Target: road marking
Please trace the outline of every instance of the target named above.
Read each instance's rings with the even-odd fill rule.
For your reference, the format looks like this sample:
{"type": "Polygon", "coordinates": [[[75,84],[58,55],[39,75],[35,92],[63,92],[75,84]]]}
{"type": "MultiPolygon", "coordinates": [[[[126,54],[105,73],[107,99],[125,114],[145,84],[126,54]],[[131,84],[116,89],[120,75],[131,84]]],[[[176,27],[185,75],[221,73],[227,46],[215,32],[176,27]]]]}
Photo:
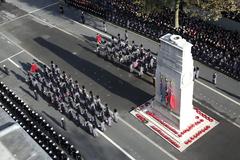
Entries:
{"type": "Polygon", "coordinates": [[[15,18],[9,21],[7,21],[3,23],[0,24],[0,26],[3,26],[4,25],[12,22],[25,17],[33,13],[41,10],[49,7],[55,5],[59,3],[60,2],[57,2],[50,4],[41,8],[34,10],[28,13],[21,16],[15,18]]]}
{"type": "Polygon", "coordinates": [[[18,68],[20,68],[20,66],[14,62],[14,61],[9,58],[7,59],[12,63],[18,68]]]}
{"type": "Polygon", "coordinates": [[[58,4],[60,2],[57,2],[50,4],[41,8],[34,10],[28,13],[31,14],[35,12],[39,11],[52,6],[58,4]]]}
{"type": "Polygon", "coordinates": [[[215,114],[224,119],[235,126],[239,128],[240,128],[240,125],[234,122],[225,116],[211,108],[205,105],[201,102],[198,100],[194,98],[193,100],[202,106],[215,114]]]}
{"type": "Polygon", "coordinates": [[[126,125],[137,133],[150,143],[163,152],[167,155],[172,159],[174,160],[178,160],[176,157],[163,148],[161,147],[153,141],[148,137],[138,130],[131,125],[120,117],[119,118],[120,122],[121,121],[126,125]]]}
{"type": "Polygon", "coordinates": [[[123,153],[131,160],[137,160],[127,152],[121,147],[110,138],[105,134],[99,130],[97,128],[98,133],[100,134],[112,144],[117,148],[123,153]]]}
{"type": "Polygon", "coordinates": [[[240,106],[240,103],[235,100],[231,98],[216,90],[211,87],[210,87],[203,83],[197,80],[196,81],[196,82],[207,88],[212,91],[222,96],[232,102],[240,106]]]}
{"type": "Polygon", "coordinates": [[[21,49],[23,50],[20,52],[24,51],[25,52],[31,56],[35,59],[44,64],[43,62],[29,52],[18,44],[18,43],[15,42],[9,38],[4,34],[1,32],[0,33],[0,34],[10,41],[16,46],[21,49]]]}
{"type": "Polygon", "coordinates": [[[0,62],[1,63],[2,63],[6,61],[10,58],[12,58],[22,53],[23,52],[25,52],[23,50],[19,52],[1,61],[0,62]]]}

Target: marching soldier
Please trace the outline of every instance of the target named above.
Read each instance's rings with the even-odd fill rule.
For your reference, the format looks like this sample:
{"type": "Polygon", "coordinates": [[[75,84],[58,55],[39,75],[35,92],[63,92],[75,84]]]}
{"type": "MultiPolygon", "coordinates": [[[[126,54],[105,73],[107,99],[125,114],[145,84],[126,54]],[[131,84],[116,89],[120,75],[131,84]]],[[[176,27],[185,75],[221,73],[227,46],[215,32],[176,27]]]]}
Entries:
{"type": "Polygon", "coordinates": [[[36,89],[34,89],[34,94],[35,100],[39,101],[38,100],[38,94],[36,89]]]}
{"type": "Polygon", "coordinates": [[[143,76],[144,68],[142,65],[142,63],[140,66],[139,77],[142,77],[143,76]]]}
{"type": "Polygon", "coordinates": [[[94,102],[94,96],[92,90],[91,92],[90,90],[88,99],[91,105],[92,102],[94,102]]]}
{"type": "Polygon", "coordinates": [[[95,125],[93,125],[93,135],[94,137],[98,137],[98,133],[97,129],[95,125]]]}
{"type": "Polygon", "coordinates": [[[80,113],[80,109],[81,107],[79,102],[76,102],[75,107],[74,107],[78,113],[80,113]]]}
{"type": "Polygon", "coordinates": [[[52,62],[54,61],[49,62],[52,64],[50,64],[51,70],[54,74],[55,70],[56,65],[52,62]]]}
{"type": "Polygon", "coordinates": [[[25,80],[28,84],[29,82],[29,86],[32,87],[32,77],[30,73],[28,71],[27,76],[25,80]]]}
{"type": "Polygon", "coordinates": [[[79,114],[79,121],[82,127],[85,127],[85,123],[86,125],[85,119],[81,116],[79,114]]]}
{"type": "Polygon", "coordinates": [[[86,123],[85,127],[86,125],[88,130],[92,135],[93,131],[93,127],[92,123],[87,120],[86,123]]]}
{"type": "Polygon", "coordinates": [[[102,132],[106,131],[105,123],[102,119],[100,123],[100,128],[102,132]]]}
{"type": "Polygon", "coordinates": [[[117,38],[117,44],[120,44],[121,40],[120,33],[118,33],[117,38]]]}
{"type": "Polygon", "coordinates": [[[58,109],[60,113],[66,112],[65,111],[65,103],[63,101],[59,103],[59,108],[58,109]]]}
{"type": "Polygon", "coordinates": [[[100,47],[98,43],[96,49],[96,53],[99,57],[100,55],[100,47]]]}
{"type": "Polygon", "coordinates": [[[105,110],[104,115],[105,115],[108,126],[111,126],[112,124],[112,119],[111,114],[109,110],[109,108],[107,104],[105,104],[105,110]]]}
{"type": "Polygon", "coordinates": [[[97,95],[95,101],[96,108],[98,111],[101,107],[101,101],[99,95],[97,95]]]}
{"type": "Polygon", "coordinates": [[[119,117],[119,113],[118,115],[117,109],[114,109],[113,116],[113,120],[116,122],[118,122],[119,117]]]}
{"type": "Polygon", "coordinates": [[[107,120],[108,126],[112,126],[112,117],[110,116],[106,118],[108,119],[107,120]]]}
{"type": "Polygon", "coordinates": [[[42,95],[44,95],[44,92],[45,88],[43,83],[41,83],[40,87],[41,85],[41,89],[40,90],[42,95]]]}
{"type": "Polygon", "coordinates": [[[68,111],[68,115],[70,119],[73,119],[74,115],[73,117],[73,113],[74,113],[72,108],[69,108],[68,111]]]}
{"type": "Polygon", "coordinates": [[[59,65],[55,65],[55,72],[56,76],[58,76],[59,77],[61,73],[61,71],[59,67],[57,66],[59,65]]]}
{"type": "Polygon", "coordinates": [[[35,90],[39,90],[38,85],[38,81],[34,78],[30,79],[32,80],[32,85],[35,90]]]}

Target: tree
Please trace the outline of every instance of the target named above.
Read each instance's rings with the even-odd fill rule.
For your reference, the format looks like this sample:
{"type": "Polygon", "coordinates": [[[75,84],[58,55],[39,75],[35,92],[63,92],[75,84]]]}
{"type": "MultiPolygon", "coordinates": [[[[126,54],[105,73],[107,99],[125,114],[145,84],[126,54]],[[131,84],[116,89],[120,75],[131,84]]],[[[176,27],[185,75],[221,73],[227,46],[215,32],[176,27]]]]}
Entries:
{"type": "Polygon", "coordinates": [[[227,12],[236,12],[234,11],[240,12],[240,4],[239,0],[134,0],[135,3],[138,3],[141,7],[142,5],[142,11],[146,13],[150,13],[153,11],[157,10],[161,11],[163,6],[164,7],[168,7],[174,9],[175,13],[175,28],[179,28],[179,15],[180,7],[182,4],[183,11],[191,16],[195,16],[205,20],[209,20],[211,19],[216,20],[222,17],[222,13],[227,12]]]}

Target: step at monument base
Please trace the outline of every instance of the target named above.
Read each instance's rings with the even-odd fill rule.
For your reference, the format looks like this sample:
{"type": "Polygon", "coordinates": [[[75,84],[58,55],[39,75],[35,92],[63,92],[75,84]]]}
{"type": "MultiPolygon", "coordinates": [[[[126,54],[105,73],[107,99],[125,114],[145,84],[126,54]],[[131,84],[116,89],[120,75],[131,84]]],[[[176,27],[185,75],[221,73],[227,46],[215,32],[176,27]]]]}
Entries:
{"type": "Polygon", "coordinates": [[[166,122],[163,116],[162,118],[160,114],[153,112],[153,107],[148,103],[146,103],[140,106],[139,106],[130,112],[131,114],[153,131],[158,135],[160,136],[174,147],[181,152],[191,145],[208,132],[220,123],[216,121],[216,120],[204,113],[198,108],[194,107],[194,118],[192,122],[190,122],[187,128],[181,130],[177,129],[173,125],[166,122]]]}

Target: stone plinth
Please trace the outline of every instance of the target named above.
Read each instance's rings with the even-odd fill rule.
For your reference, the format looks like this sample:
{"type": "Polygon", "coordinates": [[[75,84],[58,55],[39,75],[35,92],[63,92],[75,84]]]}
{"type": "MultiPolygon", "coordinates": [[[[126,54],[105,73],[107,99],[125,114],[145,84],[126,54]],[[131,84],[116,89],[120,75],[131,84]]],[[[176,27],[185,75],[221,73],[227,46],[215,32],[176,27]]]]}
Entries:
{"type": "Polygon", "coordinates": [[[131,111],[130,113],[150,129],[165,140],[174,147],[181,152],[193,144],[217,125],[220,123],[215,120],[215,119],[209,116],[200,110],[201,109],[195,108],[193,110],[193,117],[192,121],[190,121],[186,127],[181,129],[176,129],[173,123],[169,123],[169,118],[173,115],[169,114],[168,113],[168,117],[162,114],[164,112],[160,112],[154,108],[153,108],[152,104],[152,100],[149,100],[149,101],[131,111]]]}

